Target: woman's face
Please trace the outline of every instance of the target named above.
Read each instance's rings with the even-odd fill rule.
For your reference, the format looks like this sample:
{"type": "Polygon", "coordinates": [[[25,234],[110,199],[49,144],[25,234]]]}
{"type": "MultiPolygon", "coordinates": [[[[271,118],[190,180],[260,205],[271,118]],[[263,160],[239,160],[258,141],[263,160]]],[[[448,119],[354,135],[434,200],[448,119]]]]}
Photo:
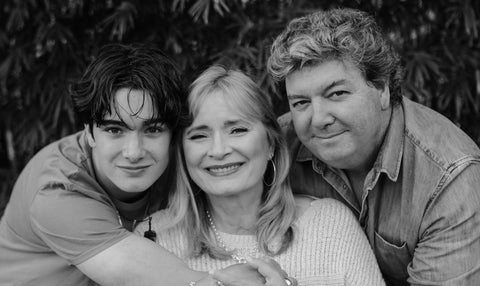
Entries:
{"type": "Polygon", "coordinates": [[[202,102],[191,126],[186,129],[183,138],[183,146],[186,164],[189,173],[194,182],[204,191],[210,195],[219,196],[237,195],[246,192],[263,192],[263,176],[265,172],[269,155],[273,150],[268,141],[265,128],[261,122],[256,120],[248,120],[241,116],[236,110],[226,103],[220,90],[211,94],[202,102]]]}

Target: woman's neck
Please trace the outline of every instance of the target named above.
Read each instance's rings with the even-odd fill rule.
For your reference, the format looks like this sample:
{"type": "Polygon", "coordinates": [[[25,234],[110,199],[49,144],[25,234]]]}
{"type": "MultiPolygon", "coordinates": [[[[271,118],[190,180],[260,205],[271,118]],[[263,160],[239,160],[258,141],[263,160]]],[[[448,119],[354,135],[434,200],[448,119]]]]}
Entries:
{"type": "Polygon", "coordinates": [[[216,226],[219,231],[232,234],[253,234],[255,231],[255,227],[258,219],[258,215],[261,200],[260,196],[255,195],[253,196],[233,197],[209,196],[210,205],[210,209],[209,211],[216,226]]]}

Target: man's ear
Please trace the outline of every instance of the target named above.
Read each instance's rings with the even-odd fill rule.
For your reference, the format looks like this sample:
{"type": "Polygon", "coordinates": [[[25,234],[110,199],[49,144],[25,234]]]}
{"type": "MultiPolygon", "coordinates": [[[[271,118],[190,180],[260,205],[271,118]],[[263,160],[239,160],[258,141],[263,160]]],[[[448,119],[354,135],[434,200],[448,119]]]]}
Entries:
{"type": "Polygon", "coordinates": [[[380,97],[380,101],[382,110],[386,110],[386,109],[390,108],[390,92],[388,84],[388,81],[385,85],[385,86],[381,92],[380,97]]]}
{"type": "Polygon", "coordinates": [[[86,124],[84,124],[85,131],[86,135],[87,141],[91,148],[94,148],[96,145],[92,132],[93,130],[90,129],[90,125],[86,124]]]}

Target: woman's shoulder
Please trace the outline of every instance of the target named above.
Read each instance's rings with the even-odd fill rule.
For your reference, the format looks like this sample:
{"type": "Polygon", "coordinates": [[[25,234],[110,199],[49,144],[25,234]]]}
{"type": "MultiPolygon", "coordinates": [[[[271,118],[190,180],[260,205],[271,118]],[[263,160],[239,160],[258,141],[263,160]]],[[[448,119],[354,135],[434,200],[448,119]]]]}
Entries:
{"type": "Polygon", "coordinates": [[[357,221],[353,214],[349,208],[339,201],[334,199],[328,198],[316,198],[311,196],[301,195],[295,195],[295,199],[297,208],[297,219],[300,221],[310,221],[312,220],[329,221],[333,223],[347,220],[348,222],[357,221]]]}

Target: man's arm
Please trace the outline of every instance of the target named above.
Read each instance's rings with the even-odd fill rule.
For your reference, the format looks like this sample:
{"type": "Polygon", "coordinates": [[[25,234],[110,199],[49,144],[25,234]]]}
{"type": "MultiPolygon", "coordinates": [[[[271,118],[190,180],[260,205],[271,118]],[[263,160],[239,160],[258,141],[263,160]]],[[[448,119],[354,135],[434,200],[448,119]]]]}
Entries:
{"type": "MultiPolygon", "coordinates": [[[[196,282],[196,286],[215,285],[213,277],[204,272],[194,271],[188,268],[186,264],[174,255],[158,245],[145,238],[133,234],[78,265],[77,266],[82,272],[101,285],[132,285],[139,286],[146,285],[150,286],[154,285],[187,286],[191,282],[196,282]]],[[[231,286],[258,285],[263,285],[263,278],[256,269],[246,264],[230,265],[228,275],[235,277],[241,277],[230,284],[231,286]]]]}
{"type": "Polygon", "coordinates": [[[407,270],[409,274],[408,282],[413,285],[478,285],[480,278],[480,164],[476,163],[469,166],[451,182],[435,197],[426,211],[421,227],[419,241],[415,250],[413,260],[408,266],[407,270]]]}
{"type": "Polygon", "coordinates": [[[185,286],[192,281],[197,281],[207,276],[207,273],[193,271],[189,269],[185,263],[168,251],[152,242],[144,238],[132,234],[124,239],[76,266],[80,270],[96,282],[102,285],[160,285],[185,286]]]}

